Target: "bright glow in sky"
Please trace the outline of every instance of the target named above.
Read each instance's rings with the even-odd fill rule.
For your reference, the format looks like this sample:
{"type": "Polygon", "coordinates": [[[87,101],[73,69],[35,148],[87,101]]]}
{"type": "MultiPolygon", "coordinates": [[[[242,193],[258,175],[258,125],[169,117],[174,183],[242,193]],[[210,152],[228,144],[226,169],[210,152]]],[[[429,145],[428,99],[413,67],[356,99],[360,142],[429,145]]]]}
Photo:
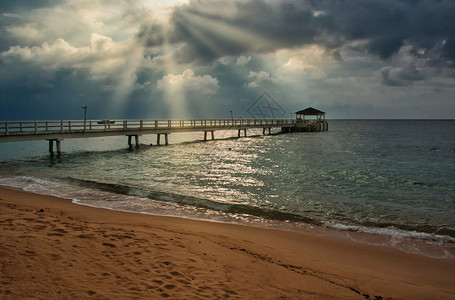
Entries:
{"type": "Polygon", "coordinates": [[[455,1],[409,0],[332,1],[206,0],[134,0],[130,1],[116,0],[36,0],[29,3],[6,1],[0,4],[0,119],[80,119],[80,106],[88,105],[89,118],[229,118],[231,109],[239,117],[250,117],[246,109],[266,90],[286,112],[283,117],[310,105],[327,112],[329,118],[455,118],[455,24],[452,20],[455,10],[455,1]]]}
{"type": "Polygon", "coordinates": [[[148,9],[153,12],[154,16],[158,18],[161,22],[167,22],[168,18],[172,15],[173,9],[178,6],[188,3],[188,0],[163,0],[159,1],[151,0],[141,0],[142,4],[148,9]]]}

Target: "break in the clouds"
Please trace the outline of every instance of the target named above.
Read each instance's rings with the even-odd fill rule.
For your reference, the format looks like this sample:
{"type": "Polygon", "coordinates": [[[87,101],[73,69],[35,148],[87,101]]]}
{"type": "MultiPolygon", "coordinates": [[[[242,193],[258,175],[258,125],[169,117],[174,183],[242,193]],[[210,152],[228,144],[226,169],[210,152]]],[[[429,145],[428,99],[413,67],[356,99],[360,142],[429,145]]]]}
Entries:
{"type": "Polygon", "coordinates": [[[450,0],[372,0],[292,1],[252,0],[192,0],[188,1],[106,0],[82,1],[75,0],[17,1],[0,3],[0,119],[41,119],[80,118],[80,105],[89,105],[89,117],[104,118],[228,117],[231,110],[238,116],[248,117],[246,109],[265,90],[289,113],[313,105],[327,112],[333,118],[455,118],[455,23],[452,19],[455,12],[455,2],[450,0]]]}

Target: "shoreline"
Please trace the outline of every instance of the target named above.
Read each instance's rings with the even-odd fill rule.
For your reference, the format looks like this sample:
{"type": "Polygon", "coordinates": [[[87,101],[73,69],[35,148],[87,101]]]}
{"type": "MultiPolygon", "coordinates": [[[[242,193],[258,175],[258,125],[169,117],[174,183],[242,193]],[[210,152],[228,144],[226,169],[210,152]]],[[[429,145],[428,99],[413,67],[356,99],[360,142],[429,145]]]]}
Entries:
{"type": "Polygon", "coordinates": [[[51,298],[169,298],[173,299],[202,298],[235,298],[246,299],[309,298],[313,299],[342,298],[357,299],[376,298],[455,298],[455,261],[407,254],[396,249],[377,247],[309,233],[214,222],[139,214],[96,208],[75,204],[71,200],[31,193],[0,186],[0,220],[1,226],[0,271],[0,296],[6,299],[33,297],[40,299],[51,298]]]}
{"type": "MultiPolygon", "coordinates": [[[[97,205],[89,203],[98,198],[96,194],[90,195],[90,201],[80,200],[67,194],[66,197],[55,193],[52,194],[47,192],[49,187],[44,186],[37,191],[33,189],[27,189],[24,187],[1,185],[7,188],[19,189],[28,192],[44,195],[48,195],[68,199],[75,204],[84,206],[144,215],[171,217],[227,224],[235,224],[245,226],[251,226],[261,228],[306,232],[310,234],[351,241],[357,243],[381,247],[396,249],[409,254],[415,254],[433,258],[449,260],[455,260],[455,238],[448,236],[434,235],[430,233],[411,231],[402,231],[398,228],[394,229],[383,228],[365,227],[358,225],[345,225],[338,223],[322,224],[278,220],[258,217],[254,215],[249,218],[237,218],[229,216],[229,212],[224,216],[214,209],[215,215],[198,212],[186,215],[187,211],[181,211],[177,210],[170,212],[169,208],[162,209],[158,209],[158,212],[152,212],[148,209],[141,211],[137,211],[119,208],[105,207],[102,203],[97,205]]],[[[137,197],[142,198],[139,193],[137,197]]],[[[208,212],[211,211],[209,207],[208,212]]]]}

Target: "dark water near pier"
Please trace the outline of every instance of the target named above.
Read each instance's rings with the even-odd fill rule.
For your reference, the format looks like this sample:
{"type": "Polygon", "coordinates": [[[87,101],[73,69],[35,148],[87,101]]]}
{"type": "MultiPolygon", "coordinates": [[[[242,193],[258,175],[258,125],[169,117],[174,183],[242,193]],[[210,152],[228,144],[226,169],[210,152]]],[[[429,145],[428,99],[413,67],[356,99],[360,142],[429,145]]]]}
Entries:
{"type": "Polygon", "coordinates": [[[203,138],[203,133],[171,134],[170,139],[171,145],[164,147],[148,146],[156,140],[154,135],[141,137],[141,148],[130,151],[126,147],[126,136],[100,139],[66,140],[62,143],[63,153],[60,157],[48,157],[46,142],[14,143],[0,144],[0,184],[22,188],[29,191],[74,199],[77,203],[119,210],[202,219],[299,230],[319,230],[336,229],[352,237],[360,233],[370,234],[376,242],[399,247],[406,251],[426,254],[443,257],[453,256],[455,240],[455,121],[337,120],[329,122],[329,132],[302,133],[262,136],[262,130],[248,132],[250,137],[236,139],[237,131],[216,131],[215,141],[193,142],[203,138]]]}

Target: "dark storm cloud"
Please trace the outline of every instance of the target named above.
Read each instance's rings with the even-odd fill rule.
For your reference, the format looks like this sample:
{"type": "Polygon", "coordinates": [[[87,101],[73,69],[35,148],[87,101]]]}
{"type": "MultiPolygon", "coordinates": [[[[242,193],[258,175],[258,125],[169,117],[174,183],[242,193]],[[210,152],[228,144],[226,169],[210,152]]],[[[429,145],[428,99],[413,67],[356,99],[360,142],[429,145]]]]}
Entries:
{"type": "Polygon", "coordinates": [[[0,1],[0,12],[3,13],[16,13],[25,10],[35,9],[39,8],[48,7],[52,6],[60,2],[59,0],[32,0],[34,1],[26,0],[6,0],[4,1],[0,1]]]}
{"type": "MultiPolygon", "coordinates": [[[[279,49],[316,43],[330,49],[335,50],[354,41],[362,42],[360,49],[384,59],[388,59],[404,45],[414,46],[413,52],[428,59],[428,63],[454,66],[455,50],[455,23],[453,19],[455,12],[455,1],[449,0],[374,0],[302,1],[271,3],[259,0],[228,2],[224,1],[200,0],[176,8],[171,20],[172,30],[167,33],[170,41],[185,43],[175,57],[182,62],[209,62],[224,56],[255,52],[263,53],[279,49]],[[237,32],[242,32],[252,37],[248,40],[237,32]],[[268,42],[260,43],[261,39],[268,42]]],[[[162,28],[142,29],[142,35],[149,34],[153,45],[162,41],[162,28]]]]}
{"type": "Polygon", "coordinates": [[[38,0],[34,1],[24,0],[8,0],[6,1],[0,1],[0,52],[8,50],[10,46],[19,44],[31,46],[35,44],[34,41],[24,41],[13,36],[8,30],[13,27],[26,25],[30,23],[27,19],[22,17],[21,14],[36,9],[52,7],[61,2],[61,0],[38,0]]]}
{"type": "Polygon", "coordinates": [[[407,15],[409,8],[406,4],[400,1],[377,0],[369,1],[315,1],[312,7],[316,10],[323,11],[327,17],[326,30],[327,34],[340,36],[345,41],[363,40],[367,41],[366,49],[370,52],[378,55],[382,58],[387,58],[399,50],[403,44],[407,34],[409,24],[407,15]]]}
{"type": "Polygon", "coordinates": [[[424,80],[425,76],[413,65],[409,65],[404,67],[394,69],[390,67],[386,67],[381,70],[382,81],[384,85],[391,86],[407,86],[412,84],[416,81],[424,80]]]}
{"type": "Polygon", "coordinates": [[[164,30],[163,25],[159,24],[152,24],[150,25],[143,25],[136,36],[141,43],[148,47],[160,46],[164,43],[165,37],[164,38],[165,33],[164,30]]]}
{"type": "Polygon", "coordinates": [[[334,27],[329,28],[330,33],[342,36],[346,41],[361,40],[367,40],[366,50],[384,59],[388,58],[399,50],[402,45],[407,44],[414,46],[416,50],[424,54],[430,59],[442,59],[448,64],[453,66],[455,33],[455,22],[453,22],[453,16],[455,12],[455,1],[447,0],[436,1],[432,0],[404,0],[400,1],[392,0],[358,1],[347,0],[346,1],[316,2],[314,7],[327,12],[334,27]],[[438,49],[437,53],[431,50],[438,49]]]}

